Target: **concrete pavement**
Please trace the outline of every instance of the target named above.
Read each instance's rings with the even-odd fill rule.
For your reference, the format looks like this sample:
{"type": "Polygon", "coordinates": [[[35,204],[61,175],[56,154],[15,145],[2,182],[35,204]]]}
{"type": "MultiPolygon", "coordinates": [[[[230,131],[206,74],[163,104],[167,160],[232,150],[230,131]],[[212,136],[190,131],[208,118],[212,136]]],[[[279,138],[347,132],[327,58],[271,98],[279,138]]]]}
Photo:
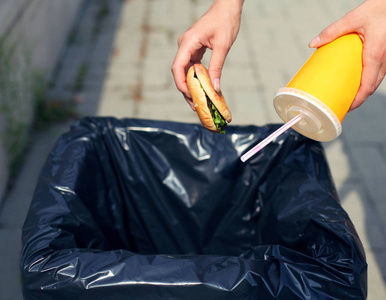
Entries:
{"type": "MultiPolygon", "coordinates": [[[[170,69],[177,47],[177,37],[185,30],[209,7],[211,0],[110,0],[105,15],[97,18],[98,6],[97,1],[89,1],[80,18],[78,26],[52,80],[52,84],[48,94],[49,99],[65,101],[74,99],[80,116],[89,115],[142,118],[197,123],[197,116],[189,108],[175,87],[170,69]],[[81,68],[87,71],[83,77],[79,77],[81,68]],[[82,85],[80,89],[74,89],[75,82],[82,85]]],[[[276,90],[285,85],[313,52],[307,46],[308,42],[325,27],[359,4],[360,0],[269,0],[246,0],[244,8],[239,36],[228,57],[223,71],[222,90],[232,111],[234,125],[281,123],[272,105],[272,99],[276,90]]],[[[386,257],[386,200],[386,135],[383,130],[386,107],[386,87],[384,83],[373,96],[360,108],[349,114],[343,123],[343,134],[335,141],[324,144],[331,170],[342,204],[349,214],[365,247],[369,267],[368,282],[369,288],[368,299],[386,299],[386,257]]],[[[30,201],[38,173],[51,147],[59,135],[68,128],[69,123],[52,127],[48,130],[37,134],[14,189],[10,192],[0,213],[0,265],[7,271],[0,274],[0,287],[1,299],[21,299],[18,276],[21,227],[30,201]]],[[[209,50],[202,63],[208,65],[210,54],[209,50]]]]}

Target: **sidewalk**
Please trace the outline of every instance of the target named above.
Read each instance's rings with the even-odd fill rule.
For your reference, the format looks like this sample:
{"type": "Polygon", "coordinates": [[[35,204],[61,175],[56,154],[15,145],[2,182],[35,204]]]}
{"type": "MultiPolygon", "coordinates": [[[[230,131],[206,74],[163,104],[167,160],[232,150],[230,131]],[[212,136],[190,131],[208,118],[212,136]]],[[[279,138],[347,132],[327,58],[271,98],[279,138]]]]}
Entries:
{"type": "MultiPolygon", "coordinates": [[[[108,9],[102,16],[99,1],[90,1],[82,15],[76,32],[52,81],[52,87],[49,93],[50,99],[63,100],[75,99],[80,116],[90,115],[141,118],[197,123],[199,118],[190,109],[175,87],[170,69],[177,47],[177,37],[207,9],[211,1],[205,0],[110,0],[108,9]],[[79,76],[81,69],[86,70],[83,76],[79,76]],[[74,89],[75,83],[82,88],[74,89]]],[[[313,52],[306,44],[325,27],[359,4],[360,0],[306,0],[245,1],[240,33],[228,57],[223,71],[222,90],[232,112],[234,125],[282,123],[273,108],[272,99],[276,90],[285,85],[313,52]]],[[[386,135],[383,130],[386,107],[386,84],[384,83],[364,105],[347,116],[343,124],[343,134],[336,141],[324,144],[333,177],[343,206],[349,214],[357,230],[366,251],[368,264],[368,299],[386,299],[386,221],[384,217],[386,213],[386,135]]],[[[21,229],[40,169],[50,149],[59,135],[68,129],[71,123],[54,126],[47,131],[37,134],[14,189],[10,193],[0,214],[0,291],[2,300],[22,300],[18,277],[21,229]]],[[[210,54],[209,50],[202,64],[208,65],[210,54]]]]}

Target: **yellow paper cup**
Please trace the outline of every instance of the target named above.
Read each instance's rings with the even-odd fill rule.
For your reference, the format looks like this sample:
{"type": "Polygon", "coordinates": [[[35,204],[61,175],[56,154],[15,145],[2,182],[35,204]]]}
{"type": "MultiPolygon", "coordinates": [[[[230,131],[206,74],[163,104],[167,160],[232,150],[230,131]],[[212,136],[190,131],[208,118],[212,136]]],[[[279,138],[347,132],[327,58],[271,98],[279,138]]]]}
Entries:
{"type": "Polygon", "coordinates": [[[305,136],[318,141],[331,141],[338,137],[342,131],[342,122],[350,107],[358,91],[361,79],[362,67],[362,53],[363,45],[361,40],[357,34],[349,34],[339,38],[332,42],[317,49],[306,62],[286,87],[279,89],[276,93],[274,99],[274,106],[277,112],[284,122],[287,122],[298,114],[302,114],[302,120],[292,127],[294,129],[305,136]]]}

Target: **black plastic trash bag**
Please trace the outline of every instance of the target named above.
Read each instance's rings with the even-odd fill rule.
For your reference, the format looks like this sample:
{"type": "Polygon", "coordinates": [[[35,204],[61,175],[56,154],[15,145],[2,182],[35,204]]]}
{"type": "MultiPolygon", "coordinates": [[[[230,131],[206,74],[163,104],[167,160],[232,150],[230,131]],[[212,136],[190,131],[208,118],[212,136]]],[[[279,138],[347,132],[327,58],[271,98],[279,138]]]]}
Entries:
{"type": "Polygon", "coordinates": [[[23,230],[23,250],[21,260],[22,276],[25,299],[132,299],[136,300],[179,299],[232,299],[365,299],[367,292],[367,266],[363,248],[352,223],[340,204],[321,145],[289,130],[246,163],[240,162],[240,156],[279,126],[273,125],[265,126],[228,127],[226,135],[212,134],[200,125],[140,120],[119,120],[112,118],[86,118],[81,120],[59,139],[43,167],[23,230]]]}

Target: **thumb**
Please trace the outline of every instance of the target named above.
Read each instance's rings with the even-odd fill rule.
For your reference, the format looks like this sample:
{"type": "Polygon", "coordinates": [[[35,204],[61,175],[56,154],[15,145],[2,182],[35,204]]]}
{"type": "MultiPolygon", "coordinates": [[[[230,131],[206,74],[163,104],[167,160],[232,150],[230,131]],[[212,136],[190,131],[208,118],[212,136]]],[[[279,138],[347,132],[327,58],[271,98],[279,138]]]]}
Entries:
{"type": "Polygon", "coordinates": [[[355,29],[351,27],[351,22],[347,21],[347,17],[344,17],[333,23],[321,31],[321,33],[317,36],[310,42],[308,46],[311,48],[315,48],[320,47],[333,41],[343,35],[353,32],[355,32],[355,29]]]}
{"type": "Polygon", "coordinates": [[[226,56],[228,52],[227,50],[221,49],[213,49],[209,65],[208,71],[212,84],[214,88],[217,92],[220,92],[220,80],[222,71],[226,56]]]}

